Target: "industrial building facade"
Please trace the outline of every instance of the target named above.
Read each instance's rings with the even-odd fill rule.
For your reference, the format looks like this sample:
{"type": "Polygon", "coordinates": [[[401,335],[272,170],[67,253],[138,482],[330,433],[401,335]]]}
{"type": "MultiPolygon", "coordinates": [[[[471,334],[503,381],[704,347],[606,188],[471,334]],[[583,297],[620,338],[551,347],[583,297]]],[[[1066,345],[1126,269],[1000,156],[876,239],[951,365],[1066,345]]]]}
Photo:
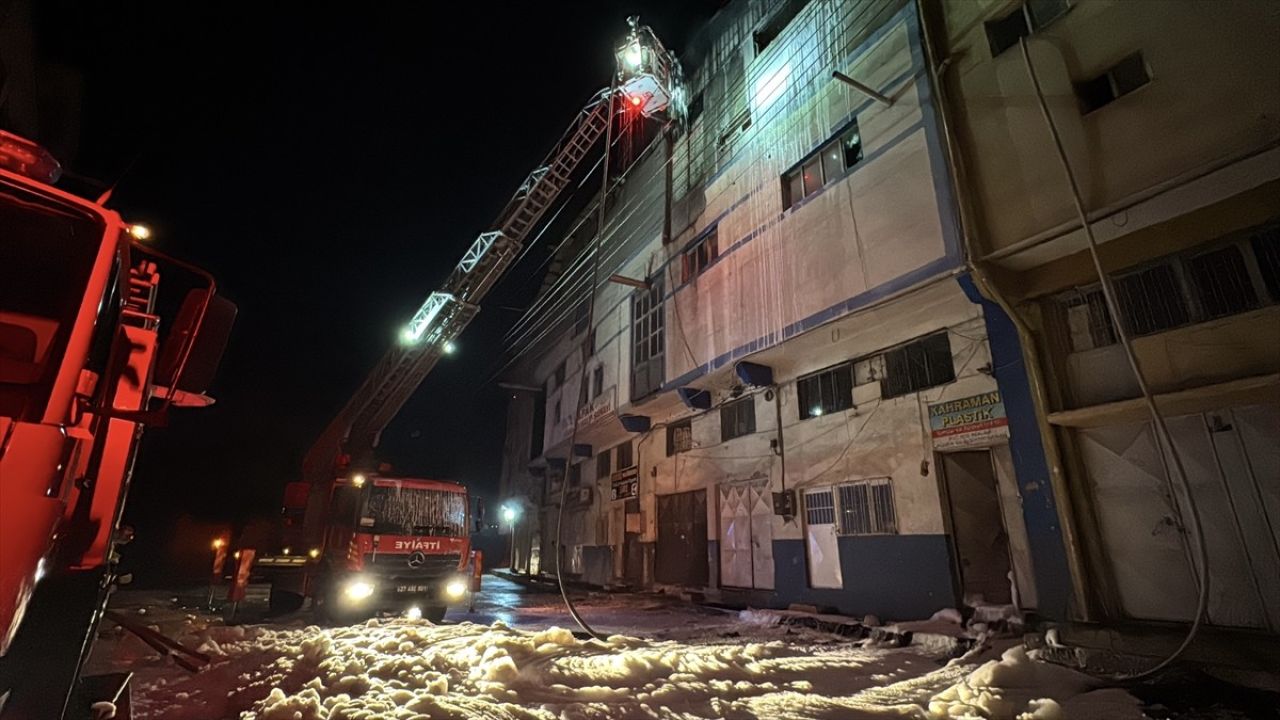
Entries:
{"type": "MultiPolygon", "coordinates": [[[[1230,84],[1268,84],[1266,68],[1245,69],[1222,87],[1162,90],[1157,80],[1209,83],[1211,74],[1189,69],[1224,48],[1201,47],[1205,57],[1166,59],[1164,50],[1197,23],[1195,6],[1158,15],[1148,4],[1086,0],[1034,3],[811,0],[776,3],[738,1],[720,10],[686,54],[688,116],[648,143],[612,187],[597,245],[594,207],[559,239],[542,294],[512,331],[503,496],[523,509],[513,528],[513,568],[549,573],[561,557],[567,577],[599,585],[679,590],[748,606],[810,605],[903,620],[962,605],[1009,604],[1051,619],[1186,620],[1189,575],[1172,595],[1161,596],[1140,558],[1189,555],[1184,521],[1146,500],[1163,486],[1157,457],[1083,250],[1069,195],[1021,59],[1024,41],[1082,172],[1109,268],[1120,272],[1138,351],[1196,470],[1247,467],[1202,500],[1232,509],[1233,525],[1213,528],[1225,592],[1253,592],[1258,601],[1245,619],[1208,615],[1217,624],[1275,630],[1272,560],[1280,514],[1275,450],[1277,347],[1276,151],[1275,82],[1251,96],[1230,84]],[[1173,119],[1227,110],[1238,120],[1198,134],[1173,119]],[[1112,47],[1093,47],[1096,23],[1122,22],[1131,32],[1107,34],[1112,47]],[[1169,143],[1114,136],[1121,127],[1169,134],[1169,143]],[[1199,195],[1184,188],[1221,172],[1199,195]]],[[[1243,2],[1227,10],[1252,17],[1259,41],[1277,20],[1243,2]]]]}

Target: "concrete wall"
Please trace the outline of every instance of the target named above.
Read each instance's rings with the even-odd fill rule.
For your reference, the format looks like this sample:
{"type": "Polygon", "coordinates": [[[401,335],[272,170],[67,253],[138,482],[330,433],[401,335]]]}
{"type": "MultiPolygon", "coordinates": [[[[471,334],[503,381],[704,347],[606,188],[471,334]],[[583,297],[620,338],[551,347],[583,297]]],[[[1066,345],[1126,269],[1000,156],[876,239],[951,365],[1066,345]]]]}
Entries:
{"type": "MultiPolygon", "coordinates": [[[[1274,146],[1280,139],[1280,82],[1280,52],[1274,39],[1280,35],[1280,19],[1271,3],[1242,0],[1211,2],[1132,2],[1121,0],[1075,0],[1067,14],[1028,39],[1031,58],[1090,209],[1108,208],[1174,179],[1274,146]],[[1153,77],[1149,84],[1087,115],[1080,110],[1072,84],[1093,78],[1127,55],[1140,49],[1153,77]]],[[[1074,209],[1049,135],[1040,114],[1020,50],[1015,46],[992,59],[983,23],[1014,11],[1021,3],[1004,0],[942,0],[952,66],[948,72],[949,91],[963,103],[958,110],[975,199],[983,225],[980,241],[989,253],[1075,220],[1074,209]]]]}

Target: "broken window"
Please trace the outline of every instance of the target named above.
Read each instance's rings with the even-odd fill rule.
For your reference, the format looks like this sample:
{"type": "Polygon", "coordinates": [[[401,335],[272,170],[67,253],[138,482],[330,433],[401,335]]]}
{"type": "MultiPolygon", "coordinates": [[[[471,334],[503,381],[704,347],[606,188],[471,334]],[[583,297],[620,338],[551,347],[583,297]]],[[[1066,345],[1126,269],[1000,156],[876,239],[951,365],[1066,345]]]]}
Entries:
{"type": "Polygon", "coordinates": [[[1019,40],[1043,29],[1064,15],[1070,9],[1070,2],[1066,0],[1029,0],[1004,17],[984,22],[984,25],[992,58],[996,57],[1008,49],[1018,44],[1019,40]]]}
{"type": "Polygon", "coordinates": [[[753,34],[755,49],[757,55],[763,52],[772,42],[790,23],[806,5],[809,0],[789,0],[784,6],[779,9],[760,26],[753,34]]]}
{"type": "Polygon", "coordinates": [[[1096,77],[1075,84],[1075,91],[1080,103],[1082,113],[1088,114],[1144,86],[1150,82],[1151,78],[1141,51],[1128,56],[1096,77]]]}

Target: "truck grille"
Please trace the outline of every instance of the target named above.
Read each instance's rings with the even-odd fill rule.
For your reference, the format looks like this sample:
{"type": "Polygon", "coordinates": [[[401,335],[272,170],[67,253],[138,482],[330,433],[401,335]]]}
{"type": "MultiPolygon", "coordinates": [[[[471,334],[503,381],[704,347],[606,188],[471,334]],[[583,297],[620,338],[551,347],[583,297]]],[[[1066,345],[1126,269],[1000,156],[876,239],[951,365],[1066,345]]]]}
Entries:
{"type": "Polygon", "coordinates": [[[372,554],[365,557],[364,567],[366,571],[380,575],[394,576],[439,577],[456,571],[460,558],[458,554],[438,555],[421,553],[399,554],[378,553],[376,557],[372,554]],[[413,564],[409,564],[412,558],[413,564]]]}

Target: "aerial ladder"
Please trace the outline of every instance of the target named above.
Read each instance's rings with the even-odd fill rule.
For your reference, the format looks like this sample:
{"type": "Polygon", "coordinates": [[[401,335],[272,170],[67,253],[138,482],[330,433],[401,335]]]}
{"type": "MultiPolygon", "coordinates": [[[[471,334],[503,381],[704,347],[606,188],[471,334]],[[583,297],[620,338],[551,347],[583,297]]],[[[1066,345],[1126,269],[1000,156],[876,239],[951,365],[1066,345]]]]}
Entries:
{"type": "Polygon", "coordinates": [[[481,301],[517,260],[524,246],[549,209],[555,205],[601,137],[610,135],[616,107],[648,117],[658,113],[682,112],[679,66],[649,29],[632,22],[630,35],[617,51],[619,72],[610,86],[593,94],[540,165],[526,177],[490,228],[477,237],[437,291],[431,293],[350,400],[329,423],[304,458],[302,479],[286,486],[278,538],[264,544],[261,537],[243,537],[230,598],[238,601],[251,574],[271,581],[270,605],[275,612],[295,610],[309,597],[320,616],[345,619],[383,610],[404,610],[436,621],[468,591],[465,579],[470,552],[469,501],[465,486],[429,479],[383,475],[374,455],[382,432],[479,311],[481,301]]]}
{"type": "Polygon", "coordinates": [[[532,231],[565,190],[582,161],[610,127],[618,100],[625,110],[646,116],[684,112],[679,64],[648,27],[640,26],[633,16],[629,36],[615,54],[619,66],[615,83],[594,93],[541,164],[528,175],[501,212],[492,227],[477,237],[439,290],[429,296],[354,395],[328,425],[303,460],[303,480],[314,483],[323,482],[337,470],[371,467],[380,434],[442,357],[452,351],[454,342],[478,312],[480,302],[512,265],[532,231]]]}

